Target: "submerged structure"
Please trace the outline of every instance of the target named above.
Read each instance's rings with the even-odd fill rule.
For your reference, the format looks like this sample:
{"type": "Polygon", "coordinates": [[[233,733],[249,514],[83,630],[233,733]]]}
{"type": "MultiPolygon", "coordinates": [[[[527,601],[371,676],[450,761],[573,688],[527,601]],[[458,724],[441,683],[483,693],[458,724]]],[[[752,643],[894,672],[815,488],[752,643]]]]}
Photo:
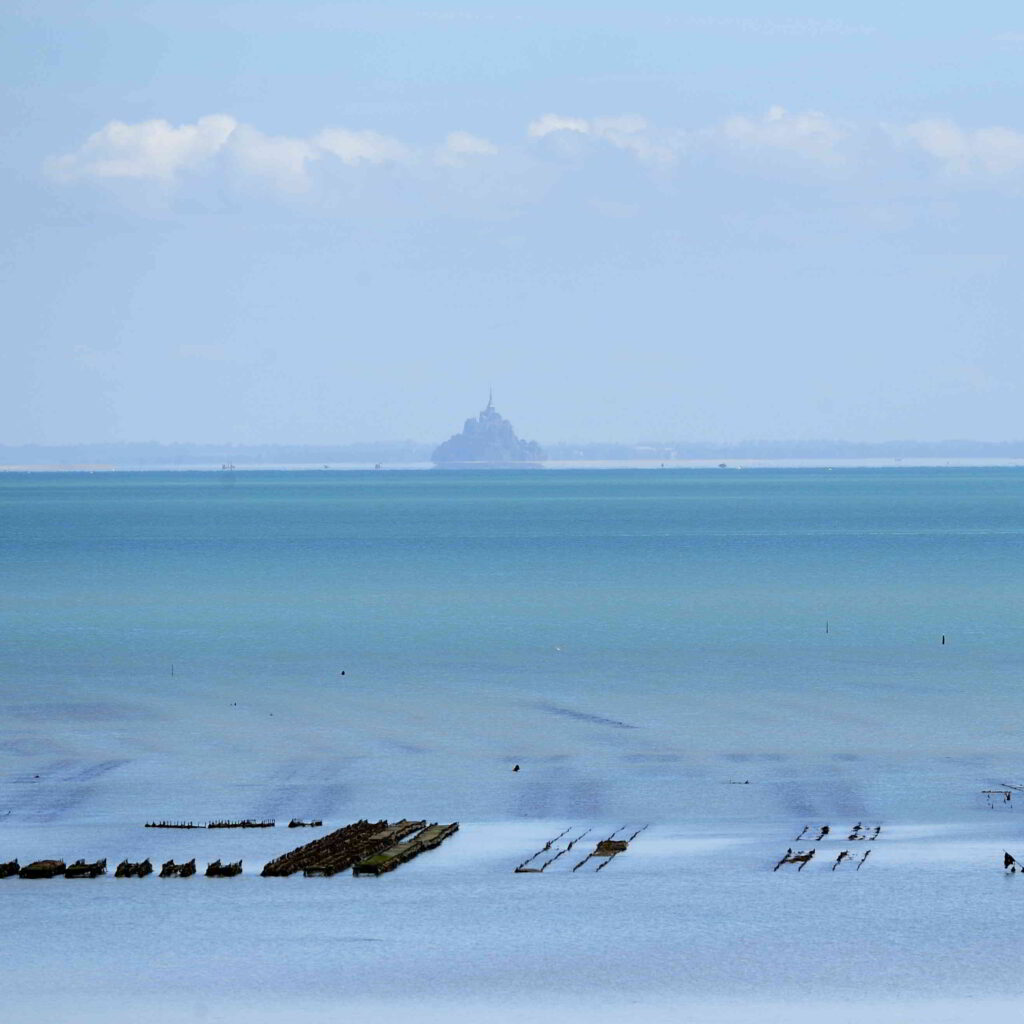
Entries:
{"type": "Polygon", "coordinates": [[[89,863],[83,859],[79,859],[66,868],[65,875],[66,878],[96,878],[102,875],[106,874],[107,863],[106,859],[99,860],[89,863]]]}
{"type": "Polygon", "coordinates": [[[517,437],[511,423],[502,417],[493,407],[493,396],[489,395],[487,407],[475,418],[467,419],[461,433],[454,435],[435,449],[431,459],[436,466],[444,468],[538,468],[546,456],[538,442],[522,440],[517,437]]]}
{"type": "Polygon", "coordinates": [[[393,823],[383,820],[373,823],[362,819],[299,847],[267,863],[262,870],[262,876],[287,876],[302,870],[305,876],[329,876],[351,868],[357,861],[386,849],[403,838],[423,828],[426,824],[425,820],[415,822],[404,819],[393,823]]]}
{"type": "Polygon", "coordinates": [[[118,864],[115,873],[115,878],[145,877],[152,873],[153,867],[149,858],[141,862],[131,862],[124,860],[118,864]]]}
{"type": "Polygon", "coordinates": [[[242,873],[242,860],[231,863],[224,864],[218,859],[208,864],[206,871],[206,877],[233,877],[242,873]]]}
{"type": "Polygon", "coordinates": [[[356,863],[353,867],[353,875],[379,875],[393,870],[422,853],[437,847],[446,839],[459,830],[458,822],[445,825],[434,823],[426,827],[411,838],[393,845],[378,853],[356,863]]]}
{"type": "Polygon", "coordinates": [[[163,863],[160,873],[160,878],[173,877],[190,877],[196,873],[196,862],[194,857],[190,861],[181,863],[176,863],[173,859],[163,863]]]}
{"type": "Polygon", "coordinates": [[[33,879],[50,878],[65,874],[66,866],[64,861],[56,859],[34,861],[19,869],[19,877],[33,879]]]}

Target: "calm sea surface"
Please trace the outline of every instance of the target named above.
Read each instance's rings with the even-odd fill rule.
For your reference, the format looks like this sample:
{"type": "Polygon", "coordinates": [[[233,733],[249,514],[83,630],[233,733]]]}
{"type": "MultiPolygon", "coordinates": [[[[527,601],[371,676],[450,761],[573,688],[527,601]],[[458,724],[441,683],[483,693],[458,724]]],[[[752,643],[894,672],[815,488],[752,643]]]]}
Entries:
{"type": "Polygon", "coordinates": [[[1024,470],[890,470],[277,473],[0,474],[0,858],[243,859],[246,873],[234,880],[0,881],[6,942],[0,1013],[4,1020],[61,1022],[370,1020],[556,1021],[630,1019],[658,1021],[786,1021],[822,1012],[762,1004],[824,998],[830,1021],[1017,1019],[1024,996],[1019,971],[1005,969],[1024,941],[1018,876],[1003,875],[1003,850],[1024,858],[1016,810],[980,793],[1004,782],[1023,785],[1024,470]],[[320,816],[330,828],[363,816],[462,822],[444,845],[381,879],[260,879],[261,863],[312,836],[283,829],[150,830],[145,820],[320,816]],[[568,827],[601,836],[650,824],[607,871],[513,874],[513,867],[568,827]],[[806,873],[771,868],[809,822],[833,825],[806,873]],[[831,865],[846,846],[872,853],[864,871],[831,865]],[[854,822],[883,826],[877,844],[847,841],[854,822]],[[686,1012],[700,1000],[727,1001],[734,1011],[686,1012]],[[984,997],[1014,1000],[1006,1012],[977,1008],[984,997]],[[964,1001],[909,1011],[907,999],[964,1001]]]}
{"type": "Polygon", "coordinates": [[[913,759],[1013,758],[1019,749],[1024,638],[1024,471],[1013,469],[906,470],[130,473],[0,475],[1,665],[4,697],[20,726],[5,738],[8,759],[76,758],[99,743],[188,765],[196,755],[191,736],[244,764],[258,750],[264,760],[352,758],[361,765],[363,788],[401,763],[439,793],[463,775],[530,758],[576,766],[516,805],[474,790],[484,812],[544,814],[581,799],[617,809],[631,798],[598,777],[607,769],[642,786],[675,763],[719,775],[758,773],[746,764],[815,757],[842,765],[866,757],[891,766],[913,759]]]}

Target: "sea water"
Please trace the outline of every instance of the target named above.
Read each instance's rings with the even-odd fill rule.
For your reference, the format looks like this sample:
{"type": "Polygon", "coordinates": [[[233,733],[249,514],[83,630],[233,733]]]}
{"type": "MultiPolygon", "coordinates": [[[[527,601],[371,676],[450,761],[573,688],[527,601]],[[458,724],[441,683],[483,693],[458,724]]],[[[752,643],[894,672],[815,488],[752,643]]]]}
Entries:
{"type": "Polygon", "coordinates": [[[1024,987],[986,974],[985,961],[1020,935],[999,870],[1003,846],[1014,844],[1012,806],[990,809],[982,789],[1023,782],[1020,695],[1024,641],[1024,472],[1016,469],[896,469],[451,472],[205,472],[0,475],[0,857],[246,856],[241,880],[137,883],[0,882],[0,905],[16,928],[13,997],[26,1019],[51,1019],[75,992],[97,1002],[99,1016],[160,991],[175,1007],[276,1004],[304,995],[325,1005],[402,1006],[434,996],[477,1007],[528,992],[548,1003],[609,994],[642,1001],[1015,995],[1024,987]],[[332,827],[362,816],[462,821],[459,835],[385,880],[262,880],[248,873],[307,835],[156,832],[140,828],[150,818],[323,817],[332,827]],[[601,875],[514,876],[512,867],[567,824],[611,829],[625,823],[652,826],[601,875]],[[805,823],[831,821],[838,830],[860,820],[886,824],[868,872],[770,872],[805,823]],[[53,950],[72,961],[62,983],[43,985],[53,950]],[[114,967],[128,955],[136,967],[126,979],[114,967]],[[197,935],[216,956],[197,954],[197,935]]]}
{"type": "Polygon", "coordinates": [[[260,798],[216,796],[217,806],[253,814],[347,812],[386,793],[427,802],[456,817],[512,817],[578,813],[667,817],[699,811],[705,795],[656,782],[679,774],[762,778],[782,764],[823,763],[838,787],[870,786],[879,776],[858,767],[866,758],[882,773],[967,761],[997,771],[1019,752],[1024,634],[1024,472],[1015,469],[803,471],[6,474],[0,477],[1,660],[5,717],[0,763],[9,772],[67,765],[54,808],[36,794],[18,812],[43,817],[73,803],[84,811],[108,788],[140,771],[147,786],[171,785],[146,811],[187,814],[178,781],[225,765],[224,787],[260,785],[260,798]],[[531,770],[510,789],[504,773],[523,761],[531,770]]]}

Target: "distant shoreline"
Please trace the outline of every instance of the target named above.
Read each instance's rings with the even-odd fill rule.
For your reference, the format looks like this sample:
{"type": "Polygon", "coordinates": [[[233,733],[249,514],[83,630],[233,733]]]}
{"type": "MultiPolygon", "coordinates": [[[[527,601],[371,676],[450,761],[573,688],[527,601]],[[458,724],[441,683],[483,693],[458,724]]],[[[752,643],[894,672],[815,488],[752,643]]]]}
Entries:
{"type": "Polygon", "coordinates": [[[383,464],[365,463],[253,463],[230,466],[208,463],[153,465],[126,465],[96,464],[0,465],[0,473],[36,473],[177,472],[245,472],[262,471],[323,472],[354,471],[367,472],[424,471],[485,473],[492,472],[539,472],[555,470],[646,470],[655,471],[674,469],[706,470],[711,469],[896,469],[921,468],[1024,468],[1024,458],[909,457],[905,458],[812,458],[804,459],[768,458],[645,460],[551,460],[538,465],[467,468],[461,465],[450,469],[427,462],[383,464]]]}

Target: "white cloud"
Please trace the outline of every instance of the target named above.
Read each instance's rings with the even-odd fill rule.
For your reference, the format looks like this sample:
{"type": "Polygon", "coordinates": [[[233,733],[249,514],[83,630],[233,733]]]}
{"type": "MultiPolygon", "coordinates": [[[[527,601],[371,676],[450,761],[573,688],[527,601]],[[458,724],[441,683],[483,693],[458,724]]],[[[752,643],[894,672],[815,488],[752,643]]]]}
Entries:
{"type": "Polygon", "coordinates": [[[284,136],[270,136],[246,125],[239,125],[228,140],[227,151],[239,169],[246,174],[265,179],[283,191],[296,192],[304,190],[308,185],[307,165],[320,155],[318,149],[306,140],[284,136]]]}
{"type": "Polygon", "coordinates": [[[664,164],[672,163],[676,155],[673,147],[652,138],[648,123],[645,118],[635,115],[613,117],[600,117],[591,121],[593,134],[614,146],[631,152],[641,160],[649,163],[664,164]]]}
{"type": "Polygon", "coordinates": [[[837,147],[852,134],[849,127],[819,112],[790,113],[780,106],[772,106],[761,118],[755,118],[739,115],[728,118],[721,126],[719,134],[732,144],[751,149],[767,149],[790,153],[826,163],[839,163],[843,158],[837,147]]]}
{"type": "Polygon", "coordinates": [[[1011,129],[996,126],[968,131],[949,120],[930,119],[912,123],[901,129],[895,129],[894,134],[909,140],[930,156],[942,163],[948,172],[960,175],[973,175],[1006,176],[1024,167],[1024,135],[1011,129]]]}
{"type": "Polygon", "coordinates": [[[528,124],[528,135],[532,138],[541,138],[549,134],[560,131],[568,131],[583,134],[590,134],[590,122],[583,118],[565,117],[554,114],[546,114],[528,124]]]}
{"type": "Polygon", "coordinates": [[[457,131],[448,134],[443,145],[436,150],[435,157],[435,162],[447,166],[463,166],[474,158],[498,155],[499,150],[497,146],[488,140],[463,131],[457,131]]]}
{"type": "Polygon", "coordinates": [[[844,161],[839,145],[853,133],[849,126],[817,111],[791,113],[780,106],[773,106],[761,117],[737,115],[727,119],[717,127],[701,131],[677,133],[669,138],[655,136],[646,118],[638,115],[586,118],[547,114],[531,122],[527,129],[528,137],[538,139],[559,133],[581,135],[603,141],[617,148],[631,152],[643,162],[665,166],[675,161],[684,149],[693,150],[722,142],[751,151],[773,151],[811,159],[829,165],[844,161]]]}
{"type": "Polygon", "coordinates": [[[647,120],[639,115],[606,116],[593,118],[567,117],[555,114],[546,114],[528,124],[527,133],[530,138],[540,139],[553,134],[563,132],[586,136],[600,140],[620,149],[632,152],[639,159],[647,163],[667,165],[676,158],[676,147],[653,137],[647,120]]]}
{"type": "MultiPolygon", "coordinates": [[[[88,138],[77,151],[45,161],[44,169],[51,177],[64,182],[82,179],[138,179],[172,184],[185,172],[194,170],[219,158],[225,160],[244,176],[268,181],[283,192],[299,192],[309,187],[309,164],[328,154],[347,166],[413,162],[418,154],[399,140],[377,132],[327,128],[310,138],[266,134],[225,114],[202,116],[195,123],[175,126],[163,119],[130,124],[114,120],[88,138]]],[[[446,146],[453,154],[481,152],[490,144],[461,132],[452,134],[446,146]]]]}
{"type": "Polygon", "coordinates": [[[412,157],[412,151],[397,139],[370,130],[354,131],[342,129],[330,128],[322,131],[314,138],[315,144],[323,150],[333,155],[347,165],[368,164],[401,163],[409,161],[412,157]]]}
{"type": "Polygon", "coordinates": [[[196,123],[175,127],[165,120],[151,120],[135,124],[113,121],[89,137],[76,152],[47,160],[46,169],[55,178],[66,181],[82,178],[112,178],[153,179],[166,182],[172,181],[180,171],[197,167],[217,153],[236,129],[238,124],[231,116],[216,114],[199,118],[196,123]]]}
{"type": "Polygon", "coordinates": [[[501,184],[504,194],[540,192],[539,178],[559,173],[560,161],[550,159],[560,150],[586,157],[599,147],[612,147],[661,172],[670,168],[685,154],[697,155],[705,165],[721,159],[723,152],[745,154],[746,174],[773,174],[773,165],[796,159],[831,175],[837,167],[869,174],[892,168],[911,151],[925,154],[950,176],[994,181],[1024,171],[1024,133],[998,126],[967,130],[950,120],[926,119],[896,126],[873,123],[851,124],[818,111],[792,112],[774,105],[761,116],[738,114],[705,129],[692,129],[668,135],[657,131],[640,115],[581,117],[546,112],[525,127],[528,140],[553,142],[534,148],[503,146],[466,131],[450,131],[439,144],[413,145],[380,131],[327,127],[308,135],[270,135],[225,114],[212,114],[178,126],[160,118],[131,124],[114,120],[87,138],[77,150],[45,161],[45,171],[58,181],[95,180],[138,180],[173,186],[191,174],[219,171],[237,180],[262,181],[281,193],[294,195],[313,188],[312,166],[318,164],[317,189],[329,189],[352,168],[405,168],[411,180],[443,182],[460,168],[476,165],[490,169],[480,180],[501,184]]]}

